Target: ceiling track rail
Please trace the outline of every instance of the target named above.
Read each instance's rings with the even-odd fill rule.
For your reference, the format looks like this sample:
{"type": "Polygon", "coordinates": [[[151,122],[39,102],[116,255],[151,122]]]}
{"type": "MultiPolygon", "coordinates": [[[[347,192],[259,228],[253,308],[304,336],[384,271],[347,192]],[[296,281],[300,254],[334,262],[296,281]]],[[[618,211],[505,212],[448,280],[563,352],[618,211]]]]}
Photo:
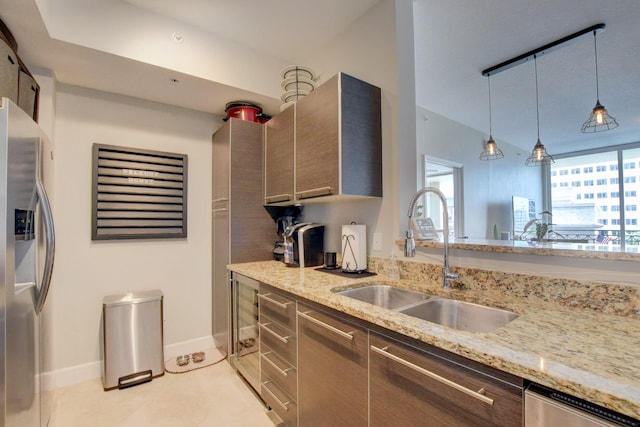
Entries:
{"type": "Polygon", "coordinates": [[[488,68],[482,71],[482,76],[491,76],[514,67],[530,60],[535,56],[538,58],[544,55],[552,52],[570,43],[588,36],[594,33],[604,31],[605,27],[605,23],[599,23],[557,40],[508,60],[494,66],[488,68]]]}

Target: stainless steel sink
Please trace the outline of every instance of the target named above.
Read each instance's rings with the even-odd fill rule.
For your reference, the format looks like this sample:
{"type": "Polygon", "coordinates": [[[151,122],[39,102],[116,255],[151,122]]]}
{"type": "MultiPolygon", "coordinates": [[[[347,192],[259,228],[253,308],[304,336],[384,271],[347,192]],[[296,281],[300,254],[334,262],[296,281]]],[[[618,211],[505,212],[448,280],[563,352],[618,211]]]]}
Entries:
{"type": "Polygon", "coordinates": [[[485,306],[461,301],[442,298],[435,298],[424,302],[407,307],[398,311],[404,314],[446,326],[454,329],[473,332],[489,332],[505,325],[518,317],[518,314],[505,310],[485,306]]]}
{"type": "Polygon", "coordinates": [[[338,291],[333,291],[338,294],[342,295],[385,308],[393,310],[408,306],[433,297],[421,292],[404,289],[386,285],[370,285],[356,288],[338,291]]]}

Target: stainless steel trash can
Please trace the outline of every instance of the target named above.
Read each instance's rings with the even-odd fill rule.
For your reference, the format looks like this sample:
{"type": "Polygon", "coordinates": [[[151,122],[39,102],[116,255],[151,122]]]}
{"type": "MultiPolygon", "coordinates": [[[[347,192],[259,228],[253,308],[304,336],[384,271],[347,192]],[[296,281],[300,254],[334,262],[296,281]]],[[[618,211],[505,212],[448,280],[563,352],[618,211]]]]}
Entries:
{"type": "Polygon", "coordinates": [[[163,293],[158,290],[153,290],[106,296],[103,300],[103,382],[104,390],[128,387],[150,381],[154,378],[164,374],[163,333],[162,313],[163,293]]]}

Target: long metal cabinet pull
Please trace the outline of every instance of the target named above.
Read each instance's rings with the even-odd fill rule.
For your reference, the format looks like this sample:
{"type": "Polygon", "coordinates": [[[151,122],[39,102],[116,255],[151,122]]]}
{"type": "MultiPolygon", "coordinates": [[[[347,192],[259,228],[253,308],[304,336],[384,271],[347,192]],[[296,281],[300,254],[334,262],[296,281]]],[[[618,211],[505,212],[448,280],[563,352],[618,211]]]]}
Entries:
{"type": "Polygon", "coordinates": [[[285,411],[289,410],[288,406],[291,402],[292,401],[282,402],[267,386],[267,384],[271,383],[271,381],[266,381],[262,383],[263,385],[263,389],[268,392],[268,393],[285,411]]]}
{"type": "Polygon", "coordinates": [[[36,303],[36,312],[39,313],[43,310],[47,297],[49,291],[54,263],[55,253],[55,234],[51,207],[43,183],[38,177],[36,183],[36,193],[41,206],[46,238],[46,250],[44,270],[40,288],[37,294],[36,303]]]}
{"type": "Polygon", "coordinates": [[[266,355],[271,354],[271,352],[266,352],[268,353],[260,353],[261,358],[265,361],[275,369],[283,376],[287,377],[289,373],[286,373],[292,369],[293,368],[288,368],[284,370],[279,367],[271,360],[266,355]]]}
{"type": "Polygon", "coordinates": [[[296,195],[301,199],[317,197],[333,194],[333,191],[331,187],[321,187],[319,188],[318,188],[296,192],[296,195]]]}
{"type": "Polygon", "coordinates": [[[272,203],[288,201],[292,199],[293,198],[291,194],[279,194],[281,195],[276,195],[265,197],[265,203],[272,203]]]}
{"type": "Polygon", "coordinates": [[[285,337],[283,337],[274,331],[267,327],[268,324],[258,323],[259,327],[263,329],[279,340],[286,344],[288,344],[288,340],[289,336],[285,337]]]}
{"type": "Polygon", "coordinates": [[[278,306],[279,307],[286,310],[288,305],[292,304],[294,302],[281,303],[267,296],[271,294],[258,294],[258,297],[278,306]]]}
{"type": "Polygon", "coordinates": [[[339,335],[342,337],[351,341],[353,340],[353,331],[345,332],[308,315],[312,312],[298,312],[298,316],[302,317],[339,335]]]}
{"type": "Polygon", "coordinates": [[[483,388],[478,392],[472,390],[457,383],[432,372],[412,363],[392,354],[387,351],[388,347],[381,348],[371,345],[370,348],[373,351],[422,374],[439,382],[477,399],[489,405],[493,405],[494,400],[485,396],[481,392],[485,390],[483,388]]]}

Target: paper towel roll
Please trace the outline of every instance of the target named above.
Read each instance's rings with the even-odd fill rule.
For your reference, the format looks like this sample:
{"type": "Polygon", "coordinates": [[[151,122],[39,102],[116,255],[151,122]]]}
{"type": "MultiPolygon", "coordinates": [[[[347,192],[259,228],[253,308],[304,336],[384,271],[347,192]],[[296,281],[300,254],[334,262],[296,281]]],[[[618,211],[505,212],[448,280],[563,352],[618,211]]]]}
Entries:
{"type": "Polygon", "coordinates": [[[346,272],[356,272],[365,271],[367,268],[367,254],[366,225],[349,224],[349,225],[342,225],[342,269],[346,272]]]}

